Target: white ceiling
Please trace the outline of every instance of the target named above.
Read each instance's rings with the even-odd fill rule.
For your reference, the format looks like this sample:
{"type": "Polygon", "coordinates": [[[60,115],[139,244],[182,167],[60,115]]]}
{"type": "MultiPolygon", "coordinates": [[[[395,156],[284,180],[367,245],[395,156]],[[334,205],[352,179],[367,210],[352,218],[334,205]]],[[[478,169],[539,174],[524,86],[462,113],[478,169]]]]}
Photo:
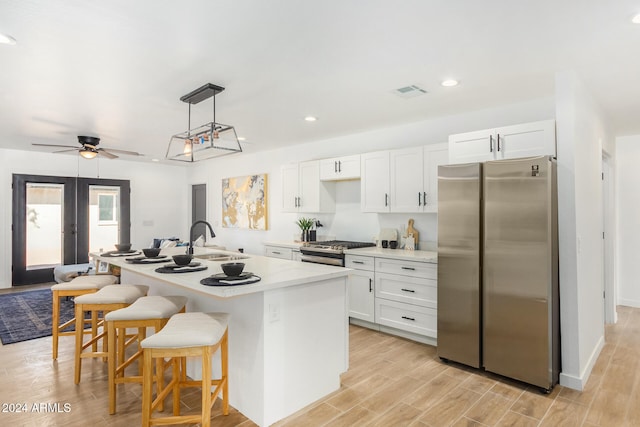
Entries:
{"type": "MultiPolygon", "coordinates": [[[[246,137],[248,151],[261,150],[553,95],[555,71],[572,70],[580,75],[608,117],[615,135],[640,134],[640,26],[629,21],[640,9],[640,0],[474,0],[328,0],[315,2],[295,0],[191,0],[179,1],[141,0],[58,0],[0,0],[0,32],[15,37],[17,45],[0,45],[0,148],[35,150],[31,143],[75,144],[77,134],[102,137],[102,146],[145,153],[143,160],[163,158],[171,135],[187,129],[187,105],[178,98],[208,82],[227,87],[217,98],[217,121],[235,126],[239,136],[246,137]],[[397,97],[392,90],[417,83],[430,93],[410,100],[397,97]],[[440,87],[440,81],[453,76],[462,84],[453,88],[440,87]],[[303,121],[306,114],[319,117],[315,124],[303,121]]],[[[212,120],[211,100],[193,106],[192,127],[212,120]]]]}

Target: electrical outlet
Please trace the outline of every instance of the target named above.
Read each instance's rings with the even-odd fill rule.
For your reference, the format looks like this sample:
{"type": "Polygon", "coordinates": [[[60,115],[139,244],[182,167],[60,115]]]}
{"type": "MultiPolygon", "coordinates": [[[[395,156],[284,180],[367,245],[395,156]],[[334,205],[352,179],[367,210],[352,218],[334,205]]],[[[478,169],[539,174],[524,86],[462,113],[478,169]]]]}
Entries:
{"type": "Polygon", "coordinates": [[[280,309],[279,304],[269,304],[268,308],[269,310],[269,321],[272,322],[276,322],[280,320],[280,309]]]}

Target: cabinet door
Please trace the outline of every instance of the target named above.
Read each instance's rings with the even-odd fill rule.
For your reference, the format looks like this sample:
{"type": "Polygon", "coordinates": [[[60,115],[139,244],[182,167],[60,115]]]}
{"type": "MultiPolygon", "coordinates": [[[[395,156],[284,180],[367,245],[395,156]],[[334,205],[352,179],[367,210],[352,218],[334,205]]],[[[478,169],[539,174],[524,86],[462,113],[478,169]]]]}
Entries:
{"type": "Polygon", "coordinates": [[[493,136],[495,132],[491,129],[485,130],[453,135],[449,137],[449,164],[471,163],[495,160],[497,147],[493,136]]]}
{"type": "Polygon", "coordinates": [[[342,157],[337,159],[338,163],[338,174],[340,179],[357,179],[361,177],[361,169],[360,155],[355,155],[353,156],[348,156],[342,157]]]}
{"type": "Polygon", "coordinates": [[[425,180],[423,186],[424,190],[422,202],[424,212],[437,212],[438,202],[438,166],[448,164],[448,151],[447,144],[438,144],[431,147],[424,147],[424,161],[423,159],[424,169],[423,175],[425,180]]]}
{"type": "Polygon", "coordinates": [[[360,155],[355,155],[353,156],[348,156],[336,158],[326,159],[320,161],[320,180],[324,181],[337,180],[356,179],[360,178],[360,155]]]}
{"type": "Polygon", "coordinates": [[[311,161],[309,162],[304,162],[299,164],[299,212],[320,212],[320,189],[319,166],[319,161],[311,161]]]}
{"type": "Polygon", "coordinates": [[[421,212],[423,208],[421,200],[423,191],[423,147],[414,147],[409,149],[394,150],[390,152],[390,208],[391,212],[421,212]]]}
{"type": "Polygon", "coordinates": [[[390,208],[389,189],[389,151],[368,153],[361,156],[361,210],[364,212],[389,212],[390,208]]]}
{"type": "Polygon", "coordinates": [[[543,121],[510,126],[496,129],[496,148],[498,151],[498,158],[509,159],[542,155],[556,155],[555,120],[543,121]]]}
{"type": "Polygon", "coordinates": [[[298,201],[299,193],[298,195],[299,179],[298,164],[291,165],[282,166],[282,212],[298,212],[298,201]]]}
{"type": "Polygon", "coordinates": [[[374,280],[374,272],[358,270],[355,270],[350,273],[348,283],[349,316],[371,322],[375,321],[374,311],[375,303],[374,280]]]}

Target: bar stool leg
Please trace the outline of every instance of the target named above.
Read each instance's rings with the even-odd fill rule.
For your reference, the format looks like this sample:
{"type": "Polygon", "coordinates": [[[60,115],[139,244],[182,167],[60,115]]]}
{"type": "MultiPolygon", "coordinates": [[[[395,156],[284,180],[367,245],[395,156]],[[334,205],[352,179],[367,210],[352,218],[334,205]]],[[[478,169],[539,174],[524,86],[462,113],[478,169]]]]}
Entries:
{"type": "Polygon", "coordinates": [[[202,350],[202,427],[210,427],[211,417],[211,379],[212,375],[211,368],[211,347],[207,346],[202,350]]]}
{"type": "MultiPolygon", "coordinates": [[[[183,378],[186,378],[186,372],[183,368],[183,358],[179,357],[174,357],[172,361],[172,378],[180,378],[181,382],[183,378]]],[[[172,392],[173,396],[173,416],[180,416],[180,382],[176,382],[174,385],[172,392]]]]}
{"type": "Polygon", "coordinates": [[[149,427],[150,423],[152,400],[152,388],[153,376],[149,374],[153,368],[151,351],[143,351],[143,368],[147,375],[143,375],[143,383],[142,406],[142,427],[149,427]]]}
{"type": "Polygon", "coordinates": [[[81,371],[81,357],[83,342],[84,313],[81,304],[76,304],[75,309],[75,354],[74,358],[75,360],[74,381],[76,385],[80,383],[81,371]]]}
{"type": "Polygon", "coordinates": [[[53,360],[56,360],[58,356],[59,325],[60,323],[60,305],[59,296],[57,291],[52,291],[52,303],[53,301],[52,310],[52,341],[53,345],[52,352],[52,356],[53,360]]]}
{"type": "Polygon", "coordinates": [[[229,415],[229,404],[228,381],[228,332],[225,332],[222,340],[221,347],[221,366],[222,378],[224,382],[222,390],[223,394],[222,410],[224,415],[229,415]]]}
{"type": "MultiPolygon", "coordinates": [[[[113,322],[107,322],[108,350],[108,392],[110,397],[109,402],[109,414],[115,414],[116,410],[116,389],[115,378],[117,377],[116,372],[116,333],[117,329],[115,327],[113,322]]],[[[121,350],[118,354],[118,359],[120,355],[119,353],[123,353],[121,350]]],[[[117,348],[121,349],[122,348],[119,344],[117,348]]]]}

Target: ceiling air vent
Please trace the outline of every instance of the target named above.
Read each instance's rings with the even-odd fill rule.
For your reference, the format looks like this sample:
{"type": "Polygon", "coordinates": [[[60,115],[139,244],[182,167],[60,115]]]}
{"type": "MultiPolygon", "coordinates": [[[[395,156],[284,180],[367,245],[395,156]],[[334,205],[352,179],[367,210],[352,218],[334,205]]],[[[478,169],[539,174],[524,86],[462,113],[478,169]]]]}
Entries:
{"type": "Polygon", "coordinates": [[[428,92],[417,85],[410,85],[408,86],[402,87],[394,90],[393,93],[403,98],[412,98],[418,96],[423,95],[428,92]]]}

